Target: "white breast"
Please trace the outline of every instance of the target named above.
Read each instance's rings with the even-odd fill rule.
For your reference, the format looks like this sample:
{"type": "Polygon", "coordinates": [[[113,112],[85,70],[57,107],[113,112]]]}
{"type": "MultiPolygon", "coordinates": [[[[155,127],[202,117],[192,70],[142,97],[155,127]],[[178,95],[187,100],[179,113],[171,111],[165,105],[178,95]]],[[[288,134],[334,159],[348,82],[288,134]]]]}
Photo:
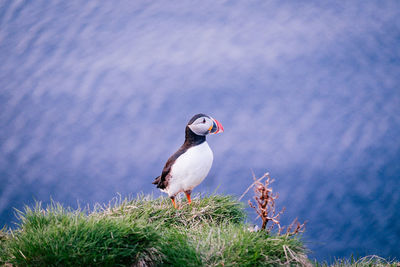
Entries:
{"type": "Polygon", "coordinates": [[[171,169],[171,179],[168,187],[165,191],[170,195],[168,196],[174,196],[178,193],[184,191],[191,190],[202,182],[208,174],[213,162],[213,154],[207,142],[203,142],[202,144],[189,148],[187,151],[177,158],[171,169]]]}

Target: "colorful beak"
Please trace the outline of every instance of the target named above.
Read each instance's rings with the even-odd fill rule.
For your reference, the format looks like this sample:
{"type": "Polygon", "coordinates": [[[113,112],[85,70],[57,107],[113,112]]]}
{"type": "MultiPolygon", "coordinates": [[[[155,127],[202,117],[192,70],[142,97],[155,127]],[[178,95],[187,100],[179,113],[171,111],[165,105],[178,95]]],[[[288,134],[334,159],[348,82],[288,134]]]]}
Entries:
{"type": "Polygon", "coordinates": [[[211,118],[213,122],[213,125],[209,132],[212,134],[214,134],[224,132],[224,129],[222,125],[218,120],[211,118]]]}

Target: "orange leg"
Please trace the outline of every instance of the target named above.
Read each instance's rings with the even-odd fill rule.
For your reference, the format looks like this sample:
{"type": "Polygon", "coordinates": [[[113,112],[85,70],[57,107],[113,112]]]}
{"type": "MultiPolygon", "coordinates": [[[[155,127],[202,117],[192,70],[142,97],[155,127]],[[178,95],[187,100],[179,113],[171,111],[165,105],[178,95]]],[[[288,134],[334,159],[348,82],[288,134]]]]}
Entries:
{"type": "Polygon", "coordinates": [[[191,204],[191,191],[186,191],[185,193],[188,200],[188,203],[191,204]]]}
{"type": "Polygon", "coordinates": [[[175,209],[177,209],[176,202],[175,203],[175,198],[173,197],[171,197],[171,200],[173,204],[175,209]]]}

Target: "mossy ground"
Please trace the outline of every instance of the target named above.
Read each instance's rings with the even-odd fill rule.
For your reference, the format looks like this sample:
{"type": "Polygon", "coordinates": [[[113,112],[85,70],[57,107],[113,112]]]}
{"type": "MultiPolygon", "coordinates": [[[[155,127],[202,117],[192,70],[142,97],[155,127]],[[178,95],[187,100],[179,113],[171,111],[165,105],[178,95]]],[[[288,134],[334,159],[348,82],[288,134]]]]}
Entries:
{"type": "Polygon", "coordinates": [[[371,255],[369,256],[362,257],[360,258],[356,258],[352,256],[348,259],[337,259],[331,264],[325,263],[327,262],[322,263],[314,262],[315,267],[370,267],[400,267],[400,262],[397,262],[393,260],[388,260],[380,257],[376,255],[371,255]]]}
{"type": "Polygon", "coordinates": [[[345,266],[388,266],[399,267],[399,263],[387,261],[376,256],[371,256],[358,259],[338,259],[333,264],[310,262],[307,258],[306,249],[298,236],[279,236],[261,231],[253,232],[245,222],[245,214],[243,204],[228,196],[214,195],[194,198],[191,206],[185,200],[180,201],[178,210],[174,209],[168,198],[153,198],[149,196],[141,196],[131,200],[116,199],[106,206],[97,205],[92,211],[73,210],[54,203],[44,208],[38,202],[34,208],[26,207],[23,212],[18,212],[19,224],[16,230],[4,229],[0,230],[0,265],[13,266],[279,266],[283,265],[296,266],[307,265],[340,267],[345,266]]]}
{"type": "Polygon", "coordinates": [[[179,202],[180,208],[176,211],[168,198],[154,198],[142,196],[132,200],[117,200],[106,206],[96,206],[91,212],[69,209],[55,203],[45,208],[38,204],[33,208],[26,207],[23,212],[18,212],[20,226],[15,230],[2,230],[0,240],[0,263],[21,266],[129,266],[135,265],[142,266],[265,266],[289,264],[294,265],[309,264],[304,246],[297,236],[292,237],[271,235],[263,231],[251,232],[245,222],[244,205],[228,196],[213,195],[204,197],[195,197],[191,206],[184,200],[179,202]]]}

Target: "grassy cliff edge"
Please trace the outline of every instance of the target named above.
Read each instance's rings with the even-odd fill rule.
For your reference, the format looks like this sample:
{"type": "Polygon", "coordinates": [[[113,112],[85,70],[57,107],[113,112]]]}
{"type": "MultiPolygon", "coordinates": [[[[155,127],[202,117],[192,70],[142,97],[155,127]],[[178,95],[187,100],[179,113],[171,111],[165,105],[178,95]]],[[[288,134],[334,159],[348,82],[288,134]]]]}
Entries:
{"type": "Polygon", "coordinates": [[[130,265],[147,266],[258,266],[285,265],[309,265],[305,248],[297,236],[281,236],[268,234],[264,231],[252,231],[245,223],[245,215],[243,204],[229,196],[213,195],[194,198],[191,206],[184,199],[180,203],[180,209],[175,210],[167,197],[154,198],[142,196],[132,200],[116,200],[106,206],[96,206],[93,211],[87,212],[65,208],[56,203],[44,208],[38,203],[34,208],[26,207],[23,212],[19,212],[19,225],[17,230],[2,230],[0,238],[0,263],[21,266],[75,266],[79,265],[122,266],[130,265]]]}

